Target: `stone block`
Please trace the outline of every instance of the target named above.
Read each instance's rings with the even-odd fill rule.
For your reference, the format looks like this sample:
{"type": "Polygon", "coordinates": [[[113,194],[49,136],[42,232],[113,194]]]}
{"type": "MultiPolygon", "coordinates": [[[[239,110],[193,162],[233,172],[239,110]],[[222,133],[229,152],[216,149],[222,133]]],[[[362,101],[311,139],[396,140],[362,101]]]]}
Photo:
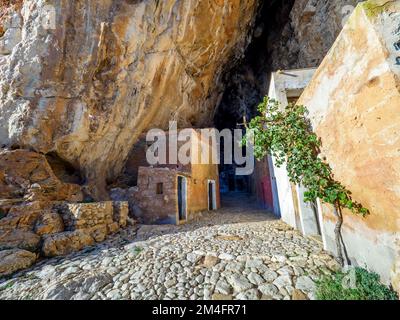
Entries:
{"type": "Polygon", "coordinates": [[[19,249],[12,249],[10,250],[6,250],[0,251],[0,277],[9,275],[19,270],[24,269],[29,267],[36,261],[37,255],[34,253],[25,250],[19,249]]]}
{"type": "Polygon", "coordinates": [[[99,225],[107,225],[113,223],[113,204],[110,200],[106,202],[82,203],[68,203],[58,206],[60,212],[63,218],[66,229],[71,231],[85,229],[95,227],[99,225]]]}
{"type": "Polygon", "coordinates": [[[10,208],[6,217],[0,220],[0,230],[5,230],[18,229],[28,231],[32,231],[35,224],[42,212],[44,207],[46,206],[46,203],[40,202],[33,202],[29,203],[23,203],[19,205],[13,206],[10,208]]]}
{"type": "Polygon", "coordinates": [[[113,202],[113,220],[119,224],[119,227],[123,228],[126,227],[127,223],[127,219],[129,211],[129,203],[124,201],[117,201],[113,202]]]}
{"type": "Polygon", "coordinates": [[[107,233],[110,234],[116,233],[119,229],[119,227],[118,223],[114,222],[112,223],[107,225],[107,233]]]}
{"type": "Polygon", "coordinates": [[[81,230],[74,231],[69,231],[61,233],[45,236],[44,239],[42,249],[42,254],[47,257],[51,257],[65,255],[81,250],[85,247],[93,245],[95,243],[95,239],[89,235],[87,231],[81,230]]]}
{"type": "Polygon", "coordinates": [[[17,229],[13,230],[0,230],[0,250],[9,249],[14,249],[18,248],[23,249],[30,251],[36,251],[38,248],[40,240],[40,237],[34,233],[30,231],[26,231],[17,229]]]}

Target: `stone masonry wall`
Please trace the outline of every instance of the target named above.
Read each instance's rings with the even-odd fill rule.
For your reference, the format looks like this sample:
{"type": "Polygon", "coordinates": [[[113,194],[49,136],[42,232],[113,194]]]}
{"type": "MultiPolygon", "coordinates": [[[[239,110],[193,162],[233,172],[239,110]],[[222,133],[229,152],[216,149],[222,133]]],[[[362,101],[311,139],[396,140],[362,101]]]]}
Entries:
{"type": "Polygon", "coordinates": [[[56,176],[44,155],[26,150],[2,150],[0,154],[0,258],[0,276],[8,275],[22,268],[28,267],[34,263],[39,256],[49,256],[64,255],[103,240],[110,234],[127,225],[128,203],[122,202],[79,203],[83,200],[83,194],[80,185],[63,182],[56,176]]]}
{"type": "Polygon", "coordinates": [[[127,222],[127,218],[129,210],[127,202],[110,202],[82,203],[65,203],[54,206],[62,217],[65,225],[65,232],[48,236],[44,238],[42,252],[44,256],[51,256],[64,255],[81,249],[86,246],[91,245],[95,243],[104,241],[108,235],[117,232],[121,227],[125,227],[127,222]]]}
{"type": "Polygon", "coordinates": [[[135,192],[134,197],[142,212],[141,218],[144,222],[159,223],[176,223],[177,205],[177,184],[176,179],[177,171],[165,168],[140,167],[138,175],[138,185],[137,192],[135,192]],[[156,190],[158,182],[163,184],[163,194],[157,194],[156,190]]]}

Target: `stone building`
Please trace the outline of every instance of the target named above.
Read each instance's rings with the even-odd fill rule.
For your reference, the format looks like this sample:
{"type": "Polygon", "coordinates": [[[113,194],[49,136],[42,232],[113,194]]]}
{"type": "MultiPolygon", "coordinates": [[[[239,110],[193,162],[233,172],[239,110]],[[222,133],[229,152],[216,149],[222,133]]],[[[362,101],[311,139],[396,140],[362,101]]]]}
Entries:
{"type": "MultiPolygon", "coordinates": [[[[140,141],[136,146],[143,146],[134,150],[124,171],[137,174],[137,183],[132,196],[136,207],[135,214],[145,222],[158,223],[168,223],[181,224],[193,218],[195,213],[207,210],[215,210],[220,207],[218,163],[212,159],[213,155],[217,155],[217,149],[213,139],[205,139],[201,134],[201,130],[187,129],[190,135],[190,142],[186,147],[191,147],[189,155],[190,162],[186,164],[178,163],[172,163],[170,155],[165,147],[167,162],[155,164],[154,166],[141,166],[135,167],[135,165],[145,163],[146,154],[151,144],[140,141]],[[201,161],[201,152],[206,152],[207,161],[201,161]]],[[[165,138],[165,146],[169,145],[170,141],[176,139],[178,149],[185,146],[184,141],[178,141],[178,136],[181,131],[170,131],[165,138]]]]}

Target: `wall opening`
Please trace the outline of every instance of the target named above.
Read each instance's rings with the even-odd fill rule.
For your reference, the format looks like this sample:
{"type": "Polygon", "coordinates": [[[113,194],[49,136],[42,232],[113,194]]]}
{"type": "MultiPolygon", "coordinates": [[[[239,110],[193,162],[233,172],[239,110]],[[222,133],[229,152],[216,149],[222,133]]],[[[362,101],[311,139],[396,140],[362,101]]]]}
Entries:
{"type": "Polygon", "coordinates": [[[46,154],[46,158],[50,166],[57,178],[63,182],[67,183],[78,184],[82,185],[84,182],[80,171],[78,170],[69,163],[61,158],[54,152],[46,154]]]}
{"type": "Polygon", "coordinates": [[[177,190],[178,194],[178,215],[179,221],[186,221],[187,219],[187,178],[182,176],[178,176],[178,182],[177,180],[178,186],[177,190]]]}
{"type": "Polygon", "coordinates": [[[156,194],[158,195],[162,195],[163,193],[163,183],[157,183],[156,188],[156,194]]]}
{"type": "Polygon", "coordinates": [[[217,209],[216,189],[216,182],[213,180],[209,180],[208,183],[208,205],[209,211],[212,211],[217,209]]]}

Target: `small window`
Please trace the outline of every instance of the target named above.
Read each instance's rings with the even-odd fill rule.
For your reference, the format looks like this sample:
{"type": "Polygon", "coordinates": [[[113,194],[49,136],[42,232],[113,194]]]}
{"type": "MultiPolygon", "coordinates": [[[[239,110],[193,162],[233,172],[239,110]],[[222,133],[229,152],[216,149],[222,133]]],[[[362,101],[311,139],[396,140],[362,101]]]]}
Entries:
{"type": "Polygon", "coordinates": [[[157,183],[156,188],[156,193],[159,195],[163,194],[163,183],[157,183]]]}

